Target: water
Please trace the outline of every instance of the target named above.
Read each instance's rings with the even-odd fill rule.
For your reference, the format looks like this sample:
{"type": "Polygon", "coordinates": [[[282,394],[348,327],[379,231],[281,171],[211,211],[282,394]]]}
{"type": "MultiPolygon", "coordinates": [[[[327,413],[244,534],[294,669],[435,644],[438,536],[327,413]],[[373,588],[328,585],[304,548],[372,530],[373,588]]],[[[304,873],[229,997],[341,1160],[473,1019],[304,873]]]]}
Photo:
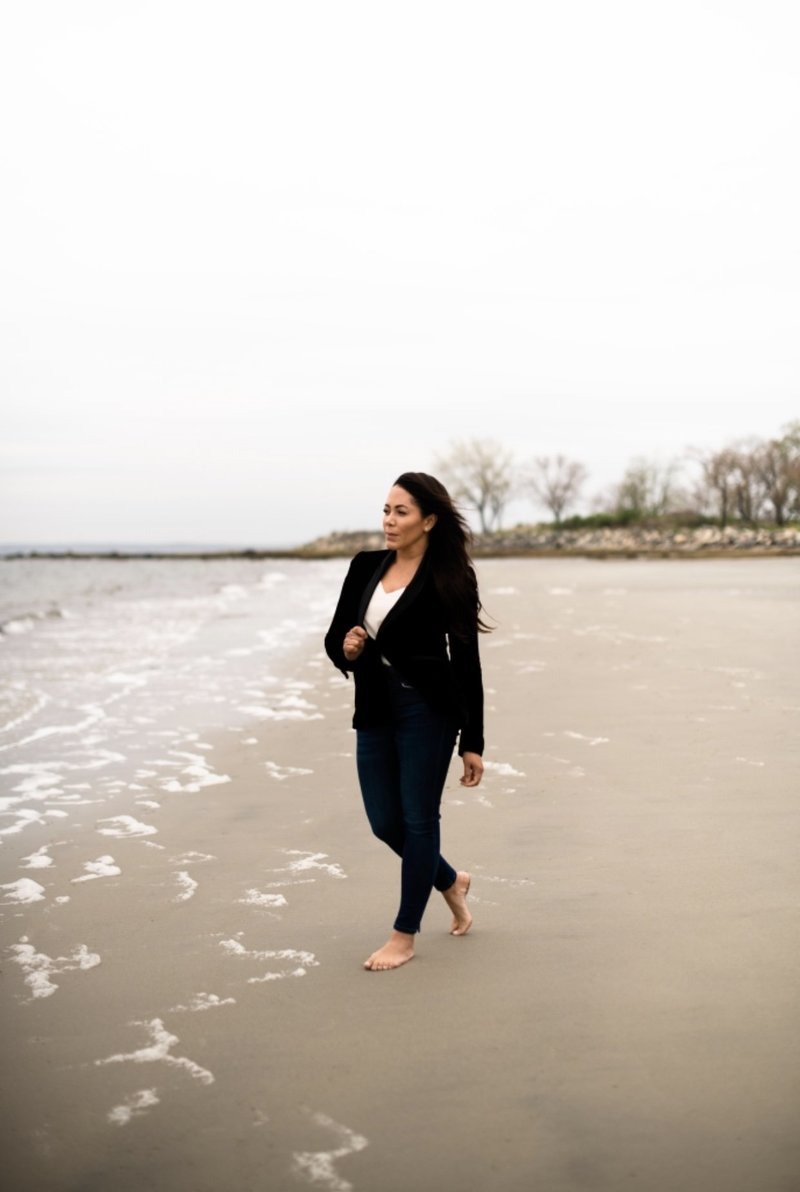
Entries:
{"type": "Polygon", "coordinates": [[[130,786],[131,762],[138,764],[140,780],[160,771],[166,789],[192,789],[223,779],[210,764],[202,736],[215,729],[243,726],[256,720],[314,719],[313,683],[286,680],[288,658],[303,650],[323,667],[321,641],[347,564],[339,561],[7,559],[0,564],[0,839],[16,836],[28,826],[67,817],[70,806],[106,800],[130,786]]]}

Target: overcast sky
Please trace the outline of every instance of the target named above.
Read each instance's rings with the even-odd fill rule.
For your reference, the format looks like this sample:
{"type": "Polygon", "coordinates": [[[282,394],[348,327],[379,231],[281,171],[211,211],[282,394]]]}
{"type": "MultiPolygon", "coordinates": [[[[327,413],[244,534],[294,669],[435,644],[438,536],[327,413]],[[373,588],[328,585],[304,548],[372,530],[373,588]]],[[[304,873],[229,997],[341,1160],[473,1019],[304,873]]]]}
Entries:
{"type": "MultiPolygon", "coordinates": [[[[494,438],[524,459],[560,452],[587,464],[587,497],[617,481],[633,456],[665,461],[692,446],[712,448],[749,435],[771,437],[800,415],[800,9],[795,0],[601,0],[489,3],[226,0],[30,0],[7,7],[0,51],[2,262],[2,540],[8,542],[198,542],[267,545],[300,542],[327,531],[377,525],[387,487],[402,469],[429,469],[454,439],[494,438]]],[[[541,515],[532,505],[517,504],[507,520],[541,515]]]]}

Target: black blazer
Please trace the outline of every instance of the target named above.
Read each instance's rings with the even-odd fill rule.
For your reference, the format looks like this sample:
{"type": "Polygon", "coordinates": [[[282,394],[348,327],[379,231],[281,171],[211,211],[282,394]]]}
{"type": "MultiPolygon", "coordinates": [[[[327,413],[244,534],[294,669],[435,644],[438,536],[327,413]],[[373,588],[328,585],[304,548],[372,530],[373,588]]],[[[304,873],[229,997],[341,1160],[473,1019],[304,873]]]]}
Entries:
{"type": "Polygon", "coordinates": [[[467,642],[449,634],[447,613],[438,595],[427,560],[424,556],[415,576],[385,618],[374,641],[369,637],[361,655],[354,661],[346,659],[343,650],[344,635],[357,624],[363,626],[365,613],[375,588],[396,555],[393,551],[364,551],[353,557],[324,645],[331,660],[346,676],[351,671],[355,679],[355,711],[352,726],[358,729],[388,723],[390,712],[384,656],[406,682],[412,685],[434,709],[454,715],[460,728],[459,752],[483,753],[483,692],[477,628],[467,642]]]}

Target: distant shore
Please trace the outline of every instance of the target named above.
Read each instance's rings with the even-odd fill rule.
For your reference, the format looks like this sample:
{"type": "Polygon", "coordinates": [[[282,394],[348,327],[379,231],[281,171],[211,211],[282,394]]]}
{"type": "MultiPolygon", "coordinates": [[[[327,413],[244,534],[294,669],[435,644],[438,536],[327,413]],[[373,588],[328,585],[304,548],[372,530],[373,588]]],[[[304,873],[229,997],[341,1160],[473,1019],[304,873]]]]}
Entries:
{"type": "MultiPolygon", "coordinates": [[[[770,527],[708,526],[666,529],[643,526],[579,529],[560,529],[553,527],[519,526],[513,529],[474,536],[473,556],[483,558],[538,557],[693,558],[800,556],[800,526],[770,527]]],[[[317,559],[350,557],[360,550],[383,549],[383,534],[375,531],[345,531],[330,534],[303,545],[277,548],[204,547],[177,549],[169,547],[93,548],[32,548],[8,549],[0,559],[172,559],[176,560],[265,559],[317,559]]]]}

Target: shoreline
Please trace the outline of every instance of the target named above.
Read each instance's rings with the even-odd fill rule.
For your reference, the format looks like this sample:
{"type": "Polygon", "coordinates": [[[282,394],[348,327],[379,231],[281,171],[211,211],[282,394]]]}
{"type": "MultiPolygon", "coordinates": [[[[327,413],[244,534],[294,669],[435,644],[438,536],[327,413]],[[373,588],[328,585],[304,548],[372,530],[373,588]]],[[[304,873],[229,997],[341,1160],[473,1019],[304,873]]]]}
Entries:
{"type": "MultiPolygon", "coordinates": [[[[699,559],[800,557],[800,526],[768,527],[709,526],[663,529],[645,526],[568,529],[522,527],[494,534],[474,535],[471,553],[475,559],[551,558],[626,559],[699,559]]],[[[225,560],[317,560],[349,558],[361,550],[377,550],[385,547],[382,533],[375,531],[335,532],[305,544],[278,548],[202,547],[187,549],[140,547],[105,549],[72,547],[65,549],[22,547],[0,555],[0,560],[162,560],[220,561],[225,560]]]]}
{"type": "MultiPolygon", "coordinates": [[[[490,560],[533,559],[660,560],[703,560],[793,558],[800,557],[800,546],[792,547],[781,546],[752,548],[716,546],[710,549],[682,549],[678,547],[605,547],[519,547],[496,550],[477,548],[471,552],[473,559],[490,560]]],[[[71,560],[76,561],[208,561],[241,560],[265,561],[274,560],[320,561],[351,558],[359,549],[383,549],[379,547],[356,547],[352,551],[343,549],[313,552],[303,550],[260,551],[254,550],[186,553],[154,552],[25,552],[0,556],[0,563],[7,561],[71,560]]]]}

